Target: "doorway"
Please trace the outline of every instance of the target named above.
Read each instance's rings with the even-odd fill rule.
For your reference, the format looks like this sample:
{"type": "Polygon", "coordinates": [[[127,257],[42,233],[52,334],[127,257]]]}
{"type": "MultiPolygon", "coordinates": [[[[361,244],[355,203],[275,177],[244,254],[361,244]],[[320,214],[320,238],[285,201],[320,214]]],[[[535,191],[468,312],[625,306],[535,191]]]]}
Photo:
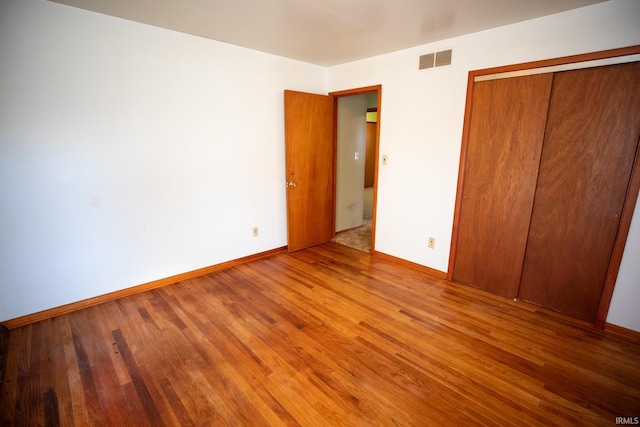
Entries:
{"type": "Polygon", "coordinates": [[[336,187],[335,232],[334,242],[371,254],[373,247],[372,243],[374,207],[376,153],[378,129],[378,91],[366,93],[361,93],[336,97],[336,187]]]}
{"type": "MultiPolygon", "coordinates": [[[[376,130],[379,130],[381,94],[381,86],[377,85],[322,95],[286,90],[284,92],[285,128],[285,165],[287,196],[287,236],[288,250],[292,252],[331,241],[337,230],[345,230],[340,226],[336,228],[336,201],[337,143],[336,139],[338,100],[347,97],[372,93],[376,95],[377,103],[375,108],[377,112],[376,130]]],[[[378,161],[379,132],[376,132],[368,157],[373,158],[373,187],[367,192],[370,196],[371,227],[369,248],[366,252],[372,253],[375,246],[375,237],[378,161]]],[[[350,157],[362,162],[366,157],[366,147],[362,147],[361,151],[352,151],[350,157]]],[[[359,177],[361,197],[353,199],[362,206],[364,202],[364,174],[362,180],[359,177]]],[[[364,217],[364,208],[360,209],[360,222],[364,217]]],[[[349,177],[341,182],[350,183],[349,177]]],[[[366,101],[363,106],[366,118],[366,101]]],[[[365,118],[357,123],[367,123],[365,118]]],[[[344,120],[345,125],[349,125],[349,120],[344,120]]]]}

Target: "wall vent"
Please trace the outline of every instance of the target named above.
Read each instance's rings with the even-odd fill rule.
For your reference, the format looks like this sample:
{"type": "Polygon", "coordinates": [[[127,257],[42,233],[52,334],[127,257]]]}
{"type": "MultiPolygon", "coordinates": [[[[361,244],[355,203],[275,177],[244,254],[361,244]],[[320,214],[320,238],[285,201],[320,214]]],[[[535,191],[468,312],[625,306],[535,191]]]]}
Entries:
{"type": "Polygon", "coordinates": [[[426,54],[419,57],[419,70],[427,69],[429,68],[433,68],[434,66],[435,58],[435,54],[433,53],[428,53],[430,54],[426,54]]]}
{"type": "Polygon", "coordinates": [[[452,51],[450,48],[449,50],[441,51],[436,53],[435,56],[435,65],[436,67],[440,66],[449,65],[451,64],[452,55],[452,51]]]}
{"type": "Polygon", "coordinates": [[[430,53],[419,56],[419,70],[422,70],[441,66],[450,65],[452,60],[452,50],[451,49],[447,50],[434,53],[430,53]]]}

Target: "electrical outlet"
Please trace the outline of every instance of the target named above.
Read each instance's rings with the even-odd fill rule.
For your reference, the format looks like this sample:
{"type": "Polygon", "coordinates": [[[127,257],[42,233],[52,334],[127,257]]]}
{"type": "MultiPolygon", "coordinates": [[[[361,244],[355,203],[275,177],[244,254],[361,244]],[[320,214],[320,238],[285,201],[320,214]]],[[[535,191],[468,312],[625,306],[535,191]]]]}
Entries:
{"type": "Polygon", "coordinates": [[[431,237],[429,237],[428,242],[428,248],[433,249],[435,248],[435,238],[431,237]]]}
{"type": "Polygon", "coordinates": [[[259,233],[258,227],[253,227],[252,229],[252,233],[253,237],[258,237],[259,233]]]}

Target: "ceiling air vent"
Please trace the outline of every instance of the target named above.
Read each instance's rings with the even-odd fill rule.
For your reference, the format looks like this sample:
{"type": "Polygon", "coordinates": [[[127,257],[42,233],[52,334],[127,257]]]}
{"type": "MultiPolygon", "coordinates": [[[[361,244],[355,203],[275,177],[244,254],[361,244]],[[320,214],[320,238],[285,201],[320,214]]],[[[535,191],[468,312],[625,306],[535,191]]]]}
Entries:
{"type": "Polygon", "coordinates": [[[434,53],[430,53],[419,56],[419,70],[422,70],[441,66],[450,65],[452,58],[452,50],[451,49],[447,50],[434,53]]]}

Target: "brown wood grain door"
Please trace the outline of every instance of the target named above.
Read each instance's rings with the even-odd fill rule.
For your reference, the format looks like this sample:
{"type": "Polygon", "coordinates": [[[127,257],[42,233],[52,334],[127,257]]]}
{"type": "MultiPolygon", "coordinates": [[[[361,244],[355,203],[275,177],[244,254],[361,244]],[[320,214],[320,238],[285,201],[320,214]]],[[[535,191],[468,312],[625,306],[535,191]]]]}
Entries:
{"type": "Polygon", "coordinates": [[[366,122],[365,165],[365,176],[364,187],[366,188],[373,187],[374,183],[375,165],[375,152],[377,136],[377,122],[366,122]]]}
{"type": "Polygon", "coordinates": [[[528,76],[477,82],[474,86],[462,199],[453,280],[468,284],[511,298],[517,296],[534,195],[552,80],[552,74],[528,76]]]}
{"type": "Polygon", "coordinates": [[[591,322],[595,320],[608,267],[640,135],[640,62],[555,73],[537,188],[523,270],[520,292],[521,299],[591,322]]]}
{"type": "Polygon", "coordinates": [[[286,161],[288,250],[295,251],[330,241],[334,234],[334,157],[334,97],[291,91],[285,91],[284,97],[285,115],[285,147],[286,161]]]}

